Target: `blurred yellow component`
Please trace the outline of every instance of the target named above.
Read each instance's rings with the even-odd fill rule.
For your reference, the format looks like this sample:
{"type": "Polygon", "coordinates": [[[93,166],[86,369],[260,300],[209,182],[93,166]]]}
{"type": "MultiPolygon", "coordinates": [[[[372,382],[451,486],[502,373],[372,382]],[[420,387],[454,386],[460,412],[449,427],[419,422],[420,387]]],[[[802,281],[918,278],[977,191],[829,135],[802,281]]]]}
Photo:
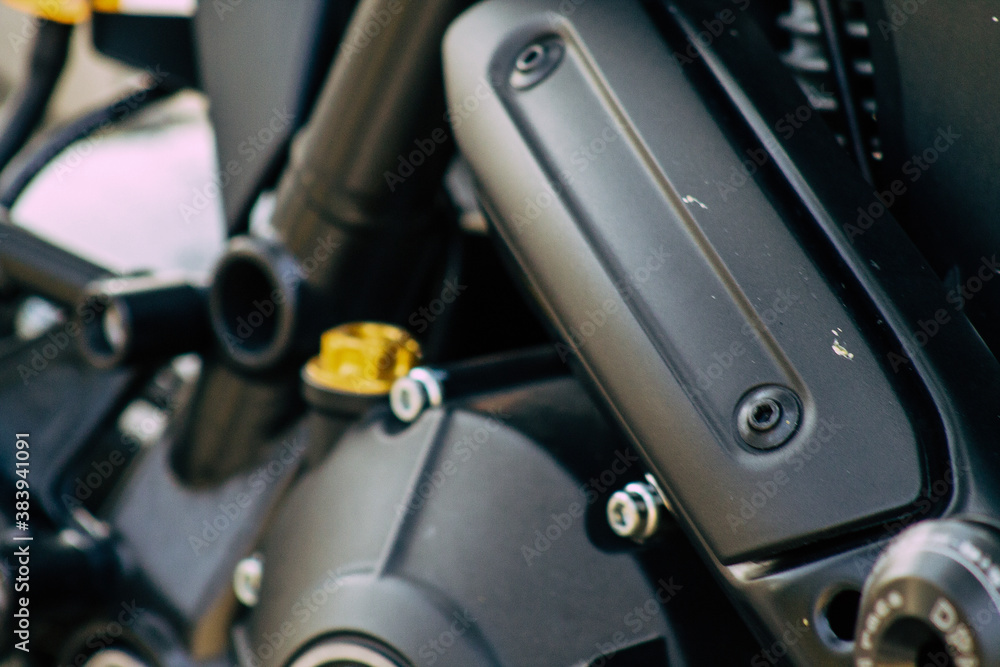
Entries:
{"type": "MultiPolygon", "coordinates": [[[[157,16],[193,16],[197,8],[197,0],[91,0],[92,7],[95,12],[106,13],[118,13],[130,15],[157,16]]],[[[243,0],[229,0],[230,4],[237,4],[243,0]]]]}
{"type": "Polygon", "coordinates": [[[320,354],[309,361],[304,368],[304,379],[314,386],[344,393],[367,395],[377,395],[388,394],[395,380],[407,375],[411,369],[418,365],[422,356],[420,346],[406,330],[387,324],[367,322],[345,324],[329,330],[322,335],[320,354]]]}
{"type": "Polygon", "coordinates": [[[89,0],[1,0],[7,5],[15,9],[49,20],[66,24],[75,24],[83,22],[89,19],[91,14],[91,4],[89,0]]]}

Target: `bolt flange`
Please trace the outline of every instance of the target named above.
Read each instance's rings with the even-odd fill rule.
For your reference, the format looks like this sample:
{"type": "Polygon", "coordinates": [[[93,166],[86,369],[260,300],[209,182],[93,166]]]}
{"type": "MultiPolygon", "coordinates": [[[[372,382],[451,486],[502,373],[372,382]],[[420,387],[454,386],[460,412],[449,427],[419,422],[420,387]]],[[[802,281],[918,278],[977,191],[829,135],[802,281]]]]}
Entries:
{"type": "Polygon", "coordinates": [[[235,567],[233,577],[233,590],[238,601],[248,607],[254,607],[259,601],[259,594],[262,581],[264,564],[262,555],[254,554],[241,560],[235,567]]]}
{"type": "Polygon", "coordinates": [[[561,61],[565,53],[565,45],[559,37],[551,36],[534,41],[524,48],[519,54],[515,60],[509,80],[510,86],[516,90],[527,90],[540,82],[553,72],[561,61]]]}
{"type": "Polygon", "coordinates": [[[663,521],[663,515],[666,511],[666,504],[655,487],[651,484],[644,482],[633,482],[626,485],[623,489],[612,494],[607,505],[607,518],[610,526],[617,535],[641,543],[653,537],[659,530],[663,521]]]}
{"type": "Polygon", "coordinates": [[[756,449],[763,450],[773,449],[787,443],[797,431],[801,419],[802,411],[798,397],[790,389],[776,385],[765,385],[753,389],[746,394],[737,406],[735,415],[737,431],[744,443],[756,449]]]}

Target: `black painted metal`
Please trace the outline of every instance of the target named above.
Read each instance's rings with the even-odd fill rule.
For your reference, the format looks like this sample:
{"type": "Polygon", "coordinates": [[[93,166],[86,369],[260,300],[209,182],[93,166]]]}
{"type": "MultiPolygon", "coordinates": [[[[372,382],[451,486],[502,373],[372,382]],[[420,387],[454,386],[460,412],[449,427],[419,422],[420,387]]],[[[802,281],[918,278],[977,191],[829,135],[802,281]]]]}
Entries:
{"type": "MultiPolygon", "coordinates": [[[[28,70],[21,84],[4,103],[3,113],[0,117],[0,169],[5,168],[12,158],[25,144],[42,119],[46,108],[66,63],[73,26],[42,19],[37,24],[37,34],[28,61],[28,70]]],[[[11,33],[11,48],[17,48],[14,40],[16,36],[11,33]]]]}
{"type": "Polygon", "coordinates": [[[493,95],[458,130],[458,139],[478,178],[485,206],[541,302],[664,481],[682,517],[716,566],[746,603],[750,622],[771,637],[757,657],[774,662],[788,655],[796,664],[851,664],[851,645],[833,635],[824,617],[826,605],[839,590],[860,590],[879,550],[903,525],[940,514],[971,516],[996,513],[999,501],[989,482],[999,472],[989,444],[1000,368],[963,314],[947,304],[946,291],[808,103],[740,2],[648,3],[648,15],[628,3],[592,2],[550,20],[530,12],[546,3],[483,4],[456,24],[445,47],[449,90],[454,103],[469,94],[477,77],[504,72],[522,45],[549,30],[568,39],[568,57],[548,79],[523,95],[494,84],[493,95]],[[863,401],[855,408],[833,414],[858,431],[825,440],[817,467],[801,468],[802,495],[793,484],[768,485],[750,468],[721,482],[725,465],[703,456],[726,441],[696,429],[682,405],[699,405],[698,419],[712,423],[711,394],[730,377],[744,378],[740,362],[699,392],[698,373],[744,324],[719,321],[713,314],[723,293],[747,294],[756,311],[760,281],[790,266],[807,271],[811,261],[821,279],[808,279],[810,300],[830,289],[841,309],[786,313],[766,329],[796,372],[794,390],[803,390],[805,414],[831,406],[822,384],[833,381],[863,401]],[[857,494],[861,470],[895,482],[912,473],[911,497],[894,508],[899,521],[874,527],[892,515],[885,512],[854,524],[855,533],[817,545],[818,533],[773,547],[774,560],[758,564],[732,562],[754,552],[734,550],[725,515],[726,499],[748,500],[745,520],[759,540],[779,513],[783,531],[800,518],[816,521],[828,511],[877,507],[857,494]],[[666,281],[650,277],[648,291],[621,281],[676,219],[688,234],[671,241],[666,281]],[[875,433],[874,423],[910,422],[914,438],[901,448],[875,433]],[[618,147],[629,144],[646,157],[634,171],[627,171],[618,147]],[[616,129],[597,157],[583,152],[603,128],[616,129]],[[823,339],[808,326],[830,322],[831,340],[807,350],[803,343],[823,339]],[[617,307],[597,325],[589,314],[609,297],[617,307]],[[705,277],[690,266],[699,252],[715,259],[705,277]],[[892,387],[886,401],[874,398],[873,376],[892,387]],[[665,45],[647,37],[646,17],[653,17],[665,45]],[[671,427],[651,428],[643,422],[669,412],[671,427]],[[875,373],[862,382],[846,379],[860,364],[875,373]],[[760,227],[763,211],[773,211],[780,224],[760,227]],[[648,183],[656,183],[669,207],[652,198],[648,183]],[[665,391],[675,377],[689,392],[665,391]],[[917,464],[903,474],[903,451],[917,464]],[[772,234],[788,234],[790,246],[779,245],[772,234]],[[574,172],[573,151],[587,168],[574,172]],[[711,274],[723,277],[724,289],[714,287],[711,274]],[[645,223],[654,203],[662,213],[645,223]],[[840,477],[841,483],[822,489],[823,482],[840,477]]]}
{"type": "Polygon", "coordinates": [[[5,213],[0,212],[0,279],[6,284],[23,288],[28,291],[45,297],[59,304],[74,307],[82,301],[88,285],[95,280],[111,276],[108,271],[70,252],[43,239],[24,228],[10,223],[5,213]]]}

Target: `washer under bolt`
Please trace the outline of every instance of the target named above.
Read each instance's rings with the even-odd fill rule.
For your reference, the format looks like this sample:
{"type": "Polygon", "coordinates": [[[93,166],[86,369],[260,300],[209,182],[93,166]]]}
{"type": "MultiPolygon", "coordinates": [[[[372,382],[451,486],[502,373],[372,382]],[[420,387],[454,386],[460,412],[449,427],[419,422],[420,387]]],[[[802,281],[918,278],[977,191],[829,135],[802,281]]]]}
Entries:
{"type": "Polygon", "coordinates": [[[514,65],[518,71],[528,73],[533,71],[544,61],[546,54],[546,48],[542,44],[536,43],[530,46],[520,53],[514,65]]]}
{"type": "Polygon", "coordinates": [[[552,36],[534,41],[523,49],[515,59],[509,81],[511,87],[517,90],[527,90],[546,78],[550,73],[554,71],[563,58],[566,49],[562,40],[558,37],[552,36]]]}
{"type": "Polygon", "coordinates": [[[234,569],[233,582],[234,593],[238,601],[248,607],[254,607],[259,601],[259,594],[262,581],[264,564],[262,556],[255,554],[241,560],[234,569]]]}
{"type": "Polygon", "coordinates": [[[663,521],[663,515],[667,511],[665,503],[654,486],[645,482],[633,482],[628,484],[621,490],[614,493],[609,499],[607,506],[607,518],[610,526],[617,535],[642,543],[658,532],[663,521]]]}
{"type": "Polygon", "coordinates": [[[764,385],[753,389],[746,393],[736,408],[735,414],[737,431],[743,442],[757,450],[767,450],[776,448],[788,442],[797,431],[802,417],[802,409],[797,395],[788,388],[777,385],[764,385]]]}

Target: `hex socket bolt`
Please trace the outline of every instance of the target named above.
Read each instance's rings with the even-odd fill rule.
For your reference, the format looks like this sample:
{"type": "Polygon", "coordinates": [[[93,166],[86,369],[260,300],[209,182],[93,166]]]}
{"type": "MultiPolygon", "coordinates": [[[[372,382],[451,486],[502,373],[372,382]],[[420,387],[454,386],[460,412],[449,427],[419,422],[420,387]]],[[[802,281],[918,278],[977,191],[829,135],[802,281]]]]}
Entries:
{"type": "Polygon", "coordinates": [[[403,422],[414,422],[427,408],[440,406],[445,400],[450,400],[567,374],[570,368],[561,360],[556,350],[550,346],[540,346],[437,367],[418,367],[411,370],[408,375],[396,381],[390,392],[390,405],[394,415],[403,422]]]}
{"type": "Polygon", "coordinates": [[[641,543],[653,537],[659,530],[663,522],[663,516],[667,511],[667,507],[661,495],[652,484],[645,482],[632,482],[613,494],[609,499],[606,510],[609,525],[617,535],[641,543]]]}

